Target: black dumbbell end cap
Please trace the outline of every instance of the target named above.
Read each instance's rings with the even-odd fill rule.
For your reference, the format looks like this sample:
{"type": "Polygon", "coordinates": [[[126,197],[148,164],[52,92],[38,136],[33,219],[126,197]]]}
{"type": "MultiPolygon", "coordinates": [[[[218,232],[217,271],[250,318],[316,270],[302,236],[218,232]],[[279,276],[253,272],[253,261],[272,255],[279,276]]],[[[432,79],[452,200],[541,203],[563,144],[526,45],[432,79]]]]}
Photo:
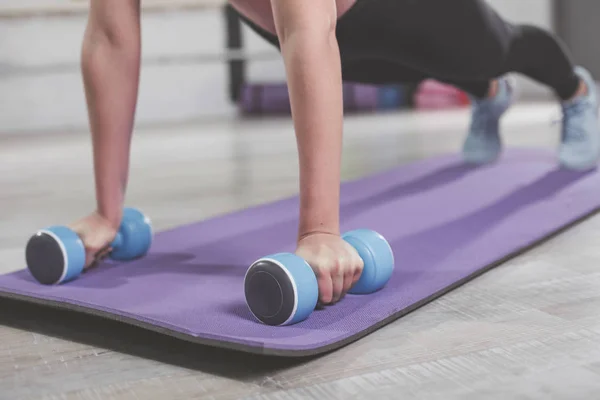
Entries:
{"type": "Polygon", "coordinates": [[[49,285],[58,283],[61,279],[63,275],[65,267],[65,256],[61,245],[52,235],[44,231],[40,231],[31,237],[28,242],[26,248],[26,261],[29,271],[37,281],[43,284],[49,285]]]}
{"type": "Polygon", "coordinates": [[[294,286],[285,270],[278,263],[264,259],[253,264],[248,271],[245,280],[245,295],[247,304],[254,316],[262,322],[269,325],[282,325],[290,319],[296,307],[296,297],[294,291],[294,286]]]}

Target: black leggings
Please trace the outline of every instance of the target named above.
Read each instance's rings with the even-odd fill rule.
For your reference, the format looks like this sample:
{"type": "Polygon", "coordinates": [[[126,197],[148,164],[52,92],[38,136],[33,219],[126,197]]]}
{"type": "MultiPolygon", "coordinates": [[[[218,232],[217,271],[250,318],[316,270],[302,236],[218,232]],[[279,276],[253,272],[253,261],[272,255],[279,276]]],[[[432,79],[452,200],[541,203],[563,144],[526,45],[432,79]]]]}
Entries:
{"type": "MultiPolygon", "coordinates": [[[[509,72],[521,73],[553,89],[559,98],[564,100],[573,96],[579,87],[579,78],[574,71],[574,66],[562,44],[552,34],[534,26],[512,24],[505,21],[483,0],[357,0],[356,4],[338,20],[336,32],[342,63],[342,75],[344,81],[374,84],[413,83],[430,78],[453,85],[476,97],[485,97],[488,92],[490,81],[509,72]]],[[[245,18],[240,17],[258,34],[277,47],[279,43],[277,37],[263,30],[245,18]]]]}

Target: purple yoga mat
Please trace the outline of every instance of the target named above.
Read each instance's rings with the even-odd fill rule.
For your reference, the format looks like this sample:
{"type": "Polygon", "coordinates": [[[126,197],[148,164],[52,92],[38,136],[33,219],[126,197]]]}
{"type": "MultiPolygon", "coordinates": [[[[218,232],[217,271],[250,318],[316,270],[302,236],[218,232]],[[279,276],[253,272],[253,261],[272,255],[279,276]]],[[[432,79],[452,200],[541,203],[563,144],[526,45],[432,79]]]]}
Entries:
{"type": "Polygon", "coordinates": [[[543,151],[512,150],[494,165],[476,168],[463,165],[458,156],[445,156],[403,166],[359,180],[345,183],[342,190],[342,229],[368,228],[378,231],[388,239],[395,253],[396,269],[391,280],[383,290],[368,296],[349,295],[335,306],[316,311],[305,321],[289,327],[274,327],[263,325],[254,320],[244,302],[243,281],[245,270],[257,258],[277,251],[293,251],[297,224],[297,197],[286,199],[166,231],[157,233],[153,247],[145,259],[122,265],[108,263],[65,285],[54,287],[38,285],[25,270],[0,277],[0,294],[114,318],[196,342],[253,352],[293,356],[309,355],[334,349],[357,339],[465,282],[495,265],[595,211],[600,205],[600,174],[596,171],[584,173],[562,170],[557,166],[554,154],[543,151]]]}

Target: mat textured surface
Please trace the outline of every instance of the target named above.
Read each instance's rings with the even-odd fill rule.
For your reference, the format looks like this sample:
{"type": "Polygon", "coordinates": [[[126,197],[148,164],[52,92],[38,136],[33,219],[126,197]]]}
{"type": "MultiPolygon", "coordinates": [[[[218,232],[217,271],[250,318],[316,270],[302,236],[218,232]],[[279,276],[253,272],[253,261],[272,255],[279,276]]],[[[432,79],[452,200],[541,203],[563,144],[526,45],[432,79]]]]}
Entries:
{"type": "Polygon", "coordinates": [[[106,263],[65,285],[50,287],[37,284],[25,270],[0,276],[0,295],[93,314],[120,320],[196,342],[246,351],[289,356],[304,356],[332,350],[355,340],[409,312],[596,211],[600,206],[600,172],[568,172],[557,167],[554,154],[543,151],[515,150],[506,153],[497,164],[477,168],[464,165],[458,156],[444,156],[408,165],[345,184],[342,189],[342,227],[344,231],[357,228],[375,229],[387,238],[396,254],[396,268],[391,280],[382,291],[368,296],[348,296],[336,306],[316,311],[304,322],[290,327],[269,327],[254,321],[243,300],[243,278],[248,266],[257,258],[277,251],[293,251],[297,225],[297,197],[291,198],[158,233],[150,253],[145,259],[126,264],[106,263]]]}

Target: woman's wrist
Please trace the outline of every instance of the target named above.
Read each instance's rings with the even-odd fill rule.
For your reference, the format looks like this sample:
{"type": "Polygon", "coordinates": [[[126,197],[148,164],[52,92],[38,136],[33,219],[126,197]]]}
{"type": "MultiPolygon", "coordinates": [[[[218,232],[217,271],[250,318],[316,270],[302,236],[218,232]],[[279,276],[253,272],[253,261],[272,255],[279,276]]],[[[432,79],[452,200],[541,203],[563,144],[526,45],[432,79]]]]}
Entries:
{"type": "Polygon", "coordinates": [[[337,196],[333,196],[333,198],[329,198],[328,201],[317,202],[317,204],[303,204],[301,199],[299,226],[299,238],[305,237],[311,234],[320,233],[324,233],[336,235],[340,235],[339,218],[339,200],[337,200],[337,196]]]}
{"type": "Polygon", "coordinates": [[[118,229],[121,223],[123,210],[123,206],[122,202],[117,199],[118,195],[111,199],[98,199],[96,212],[110,224],[112,228],[118,229]]]}

